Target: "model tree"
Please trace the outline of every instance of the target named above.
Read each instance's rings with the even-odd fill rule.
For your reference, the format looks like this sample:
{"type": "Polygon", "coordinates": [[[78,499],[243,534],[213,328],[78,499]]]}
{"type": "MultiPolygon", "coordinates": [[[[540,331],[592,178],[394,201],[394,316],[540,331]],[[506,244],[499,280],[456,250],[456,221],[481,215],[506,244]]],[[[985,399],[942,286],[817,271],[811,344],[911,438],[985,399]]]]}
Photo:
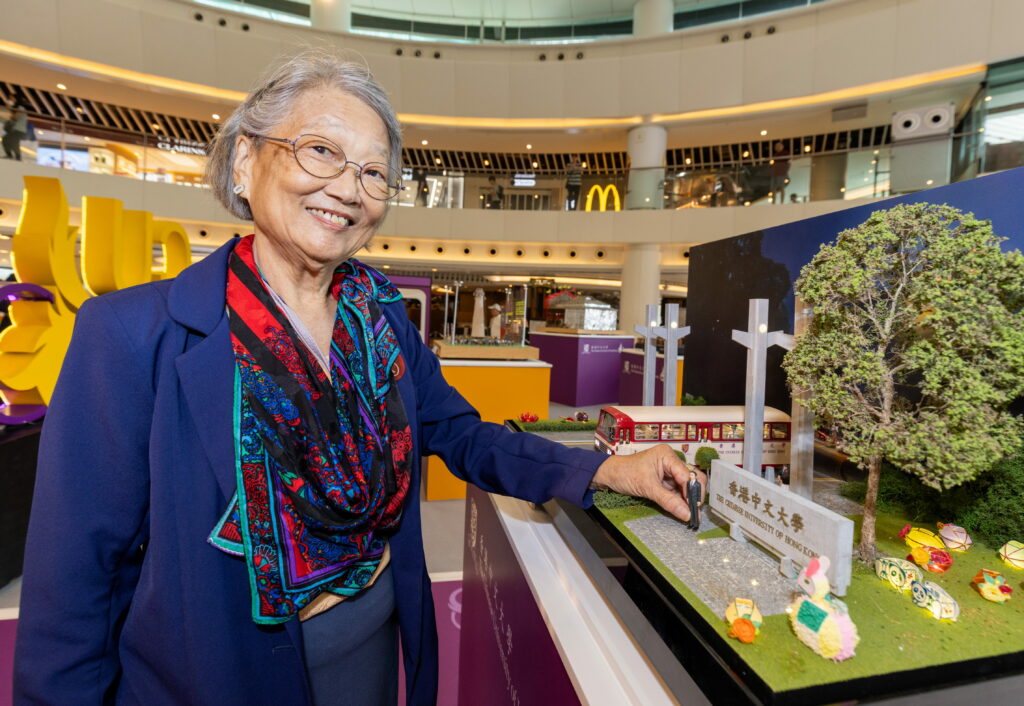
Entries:
{"type": "Polygon", "coordinates": [[[1006,408],[1024,389],[1024,258],[1019,251],[1003,253],[990,225],[947,205],[915,204],[875,212],[864,224],[841,233],[833,244],[825,245],[802,271],[795,290],[813,310],[813,321],[784,361],[791,387],[808,391],[807,404],[821,422],[839,428],[838,448],[869,473],[859,554],[865,562],[875,557],[875,519],[880,470],[884,458],[932,488],[943,490],[971,480],[1020,444],[1020,422],[1006,408]]]}

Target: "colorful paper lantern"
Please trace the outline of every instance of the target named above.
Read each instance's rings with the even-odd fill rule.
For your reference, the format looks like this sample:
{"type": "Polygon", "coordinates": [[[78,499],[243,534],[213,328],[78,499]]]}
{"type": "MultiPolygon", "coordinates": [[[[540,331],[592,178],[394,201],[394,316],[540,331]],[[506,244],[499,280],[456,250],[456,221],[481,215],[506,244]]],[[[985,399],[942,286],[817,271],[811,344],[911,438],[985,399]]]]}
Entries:
{"type": "Polygon", "coordinates": [[[981,569],[978,573],[972,580],[973,587],[978,591],[981,596],[987,600],[998,603],[1003,603],[1011,599],[1012,589],[1007,583],[1005,578],[1001,573],[991,570],[985,569],[981,569]]]}
{"type": "Polygon", "coordinates": [[[907,559],[915,562],[929,571],[936,573],[944,573],[952,566],[953,560],[951,554],[947,551],[928,546],[921,546],[913,548],[907,559]]]}
{"type": "Polygon", "coordinates": [[[942,621],[952,622],[958,619],[960,611],[959,604],[948,592],[936,583],[928,581],[913,581],[911,587],[912,598],[915,605],[926,610],[936,619],[942,621]]]}
{"type": "Polygon", "coordinates": [[[907,545],[912,549],[923,546],[932,547],[944,550],[946,547],[941,538],[932,531],[922,528],[916,528],[908,524],[899,532],[899,537],[904,539],[907,545]]]}
{"type": "Polygon", "coordinates": [[[921,571],[912,561],[891,557],[879,557],[874,563],[876,574],[879,578],[886,581],[894,588],[902,593],[910,590],[912,581],[920,581],[924,578],[921,571]]]}
{"type": "Polygon", "coordinates": [[[1018,569],[1024,569],[1024,543],[1014,540],[1012,540],[1005,543],[999,550],[999,557],[1005,562],[1011,566],[1018,569]]]}
{"type": "Polygon", "coordinates": [[[967,531],[962,527],[954,524],[938,522],[939,535],[949,550],[959,552],[965,552],[971,547],[973,543],[967,531]]]}
{"type": "Polygon", "coordinates": [[[792,629],[798,638],[819,655],[837,662],[852,657],[859,638],[856,627],[849,616],[846,604],[830,595],[830,585],[826,577],[829,561],[826,556],[811,559],[797,578],[797,585],[806,595],[800,596],[787,608],[792,629]]]}

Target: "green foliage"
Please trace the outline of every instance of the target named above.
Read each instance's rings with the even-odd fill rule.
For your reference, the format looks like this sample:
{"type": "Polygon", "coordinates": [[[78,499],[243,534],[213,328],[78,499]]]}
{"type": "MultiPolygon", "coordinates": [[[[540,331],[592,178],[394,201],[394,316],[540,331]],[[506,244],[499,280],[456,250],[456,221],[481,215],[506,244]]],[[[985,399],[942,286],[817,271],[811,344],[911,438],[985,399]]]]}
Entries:
{"type": "Polygon", "coordinates": [[[685,406],[700,406],[707,405],[707,400],[702,396],[695,396],[687,393],[682,396],[680,401],[680,405],[685,406]]]}
{"type": "Polygon", "coordinates": [[[596,421],[581,422],[558,419],[542,420],[535,422],[517,422],[518,426],[524,431],[531,432],[558,432],[581,431],[592,431],[596,430],[596,421]]]}
{"type": "Polygon", "coordinates": [[[610,490],[608,491],[596,491],[594,494],[594,504],[600,509],[604,510],[631,507],[646,507],[657,508],[656,504],[644,498],[635,497],[621,494],[610,490]]]}
{"type": "Polygon", "coordinates": [[[712,461],[720,458],[718,452],[713,447],[703,446],[697,449],[694,456],[694,461],[697,466],[706,472],[710,469],[712,461]]]}
{"type": "MultiPolygon", "coordinates": [[[[913,521],[924,523],[936,521],[951,522],[965,527],[972,535],[993,547],[997,547],[1012,539],[1023,540],[1024,531],[1024,439],[1015,453],[1002,459],[989,471],[972,481],[945,492],[941,492],[924,485],[914,477],[888,464],[883,464],[879,482],[878,509],[885,512],[904,514],[913,521]]],[[[858,502],[864,502],[867,483],[861,482],[844,483],[839,489],[842,495],[858,502]]]]}
{"type": "Polygon", "coordinates": [[[935,489],[949,489],[974,478],[1016,447],[1021,423],[1006,411],[1007,404],[1024,392],[1024,258],[1019,251],[1003,253],[989,223],[946,205],[914,204],[873,213],[863,225],[840,233],[834,244],[825,245],[801,273],[795,289],[814,310],[814,319],[783,362],[792,388],[809,391],[808,405],[822,422],[840,428],[839,448],[866,468],[873,459],[885,458],[935,489]]]}

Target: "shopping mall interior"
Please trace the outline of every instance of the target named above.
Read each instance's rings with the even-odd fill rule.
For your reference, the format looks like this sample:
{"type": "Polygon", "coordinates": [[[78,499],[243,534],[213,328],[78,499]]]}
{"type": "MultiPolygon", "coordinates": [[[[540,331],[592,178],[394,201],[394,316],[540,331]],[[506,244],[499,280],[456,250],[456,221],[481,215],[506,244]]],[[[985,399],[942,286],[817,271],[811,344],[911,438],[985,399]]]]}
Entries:
{"type": "MultiPolygon", "coordinates": [[[[400,175],[377,234],[355,256],[397,285],[412,322],[447,382],[493,423],[553,419],[585,423],[566,445],[615,453],[614,407],[676,405],[687,398],[744,411],[744,348],[728,341],[728,330],[748,331],[747,298],[772,299],[762,325],[797,334],[800,323],[791,285],[820,245],[895,203],[969,204],[985,219],[987,206],[1013,212],[1016,170],[1024,164],[1024,3],[1014,0],[36,0],[10,3],[0,26],[0,119],[5,121],[0,177],[0,279],[4,288],[0,354],[0,704],[29,703],[25,661],[14,657],[24,593],[21,575],[29,522],[42,429],[65,354],[79,306],[93,296],[172,276],[253,232],[253,224],[229,214],[205,180],[209,146],[267,69],[307,49],[325,49],[368,68],[387,93],[401,125],[400,175]],[[713,352],[699,328],[723,326],[727,353],[713,352]],[[784,262],[782,290],[773,289],[768,271],[784,262]],[[751,260],[745,242],[763,243],[751,260]]],[[[685,571],[615,543],[647,541],[559,499],[557,507],[469,489],[455,456],[423,458],[411,521],[420,522],[439,635],[437,704],[811,704],[853,699],[893,703],[954,703],[979,693],[993,703],[1011,703],[1024,678],[1024,642],[1004,643],[1010,653],[971,655],[941,678],[942,660],[899,671],[876,655],[862,626],[860,662],[827,662],[836,672],[805,671],[803,652],[773,673],[735,648],[790,649],[770,632],[743,646],[704,618],[725,609],[688,584],[685,571]]],[[[634,441],[691,439],[687,425],[638,413],[634,441]]],[[[860,476],[846,455],[826,471],[813,464],[814,492],[860,476]]],[[[402,663],[399,702],[432,703],[414,684],[420,665],[402,663]]],[[[712,438],[741,441],[743,419],[720,411],[712,438]]],[[[790,405],[784,380],[770,371],[760,404],[790,405]]],[[[127,679],[109,676],[103,703],[134,703],[127,679]]],[[[789,414],[765,421],[765,455],[777,438],[789,439],[789,414]]],[[[130,603],[108,620],[115,651],[122,622],[132,620],[130,603]]],[[[730,533],[703,520],[693,547],[730,533]]],[[[831,515],[861,513],[836,491],[831,515]]],[[[509,488],[481,471],[486,489],[509,488]]],[[[963,619],[949,631],[971,641],[963,619]]],[[[67,600],[79,593],[69,566],[67,600]]],[[[298,693],[291,704],[322,702],[298,693]]],[[[215,552],[200,536],[198,552],[215,552]]],[[[780,347],[767,363],[779,367],[780,347]]]]}

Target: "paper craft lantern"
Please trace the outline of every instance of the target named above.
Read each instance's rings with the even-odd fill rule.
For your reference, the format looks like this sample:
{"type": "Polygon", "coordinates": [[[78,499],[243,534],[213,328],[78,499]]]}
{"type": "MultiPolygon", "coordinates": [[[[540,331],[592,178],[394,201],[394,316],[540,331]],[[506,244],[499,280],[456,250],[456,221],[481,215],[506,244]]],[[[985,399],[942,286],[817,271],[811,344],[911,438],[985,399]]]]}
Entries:
{"type": "Polygon", "coordinates": [[[899,532],[899,537],[904,539],[907,545],[912,549],[923,546],[932,547],[944,550],[946,547],[941,538],[932,531],[922,528],[916,528],[908,524],[899,532]]]}
{"type": "Polygon", "coordinates": [[[959,604],[948,592],[936,583],[928,581],[913,581],[911,587],[912,598],[915,605],[927,610],[936,620],[952,622],[958,619],[960,611],[959,604]]]}
{"type": "Polygon", "coordinates": [[[962,527],[954,524],[938,522],[939,535],[949,550],[959,552],[965,552],[971,547],[973,543],[966,530],[962,527]]]}
{"type": "Polygon", "coordinates": [[[879,578],[886,581],[894,588],[902,593],[910,590],[912,581],[920,581],[924,578],[921,571],[912,561],[891,557],[879,557],[874,563],[876,574],[879,578]]]}
{"type": "Polygon", "coordinates": [[[754,601],[749,599],[737,598],[726,608],[725,614],[726,620],[730,625],[728,636],[733,637],[745,643],[751,643],[759,633],[763,620],[762,616],[754,601]]]}
{"type": "Polygon", "coordinates": [[[1014,540],[1012,540],[1005,543],[999,550],[999,557],[1005,562],[1015,568],[1020,569],[1024,569],[1024,543],[1014,540]]]}
{"type": "Polygon", "coordinates": [[[915,562],[929,571],[936,573],[944,573],[951,567],[953,562],[951,554],[946,551],[927,546],[922,546],[913,548],[907,559],[915,562]]]}
{"type": "Polygon", "coordinates": [[[827,557],[818,557],[811,560],[797,578],[797,585],[806,595],[800,596],[787,608],[792,628],[799,639],[819,655],[837,662],[852,657],[859,638],[856,627],[849,616],[846,604],[830,595],[830,585],[826,577],[829,561],[827,557]]]}
{"type": "Polygon", "coordinates": [[[1011,597],[1012,589],[1007,583],[1005,578],[1001,573],[991,570],[985,569],[981,569],[978,573],[972,580],[973,587],[977,590],[982,597],[992,602],[1001,603],[1008,601],[1011,597]]]}

